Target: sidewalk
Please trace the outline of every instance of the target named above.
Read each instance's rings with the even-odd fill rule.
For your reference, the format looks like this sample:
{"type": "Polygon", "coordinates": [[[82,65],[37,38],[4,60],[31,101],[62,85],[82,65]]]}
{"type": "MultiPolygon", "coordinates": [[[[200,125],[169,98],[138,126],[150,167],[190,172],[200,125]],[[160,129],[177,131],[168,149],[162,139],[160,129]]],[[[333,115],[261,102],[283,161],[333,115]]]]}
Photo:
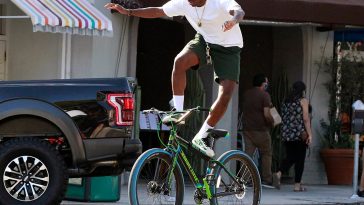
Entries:
{"type": "MultiPolygon", "coordinates": [[[[261,205],[297,205],[314,204],[318,205],[337,204],[345,204],[364,205],[364,198],[350,199],[353,194],[353,190],[351,186],[340,186],[318,185],[306,185],[307,191],[305,192],[292,192],[293,185],[282,185],[281,190],[265,188],[262,189],[261,205]]],[[[84,205],[88,204],[107,205],[125,205],[129,204],[127,193],[127,186],[123,185],[121,188],[121,196],[119,202],[107,203],[106,202],[100,203],[101,202],[86,203],[66,201],[63,202],[62,205],[84,205]]],[[[188,186],[185,189],[185,194],[184,205],[190,205],[194,204],[193,197],[194,187],[188,186]]]]}

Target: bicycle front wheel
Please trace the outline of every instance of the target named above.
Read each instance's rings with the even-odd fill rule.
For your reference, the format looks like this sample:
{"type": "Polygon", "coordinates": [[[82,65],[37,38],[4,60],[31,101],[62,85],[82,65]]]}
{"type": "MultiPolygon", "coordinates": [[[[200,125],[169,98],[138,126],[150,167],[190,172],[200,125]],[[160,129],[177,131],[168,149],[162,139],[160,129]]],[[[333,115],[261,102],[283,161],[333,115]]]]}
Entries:
{"type": "Polygon", "coordinates": [[[178,164],[177,164],[172,173],[172,177],[168,181],[168,174],[172,168],[172,159],[171,154],[162,149],[153,148],[147,151],[140,156],[134,165],[131,171],[131,176],[130,174],[128,189],[130,204],[135,205],[168,204],[182,205],[184,192],[184,183],[181,170],[178,164]]]}
{"type": "Polygon", "coordinates": [[[218,165],[213,171],[215,181],[215,185],[212,191],[214,197],[212,199],[212,204],[218,205],[216,204],[243,205],[255,205],[259,204],[260,200],[261,190],[261,182],[259,173],[257,168],[251,158],[243,152],[237,150],[233,150],[225,153],[217,160],[225,167],[225,170],[222,166],[218,165]],[[229,172],[232,176],[227,173],[229,172]]]}

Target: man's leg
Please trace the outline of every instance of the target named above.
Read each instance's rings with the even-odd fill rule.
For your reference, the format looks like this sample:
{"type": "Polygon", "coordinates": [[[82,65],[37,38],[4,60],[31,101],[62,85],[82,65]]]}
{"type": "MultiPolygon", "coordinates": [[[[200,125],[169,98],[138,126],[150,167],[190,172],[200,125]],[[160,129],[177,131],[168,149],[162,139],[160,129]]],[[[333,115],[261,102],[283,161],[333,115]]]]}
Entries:
{"type": "Polygon", "coordinates": [[[178,111],[183,111],[184,96],[184,92],[186,85],[186,71],[191,68],[191,67],[196,65],[199,64],[199,59],[197,54],[191,50],[187,48],[184,48],[176,57],[174,61],[174,65],[171,78],[172,84],[173,98],[174,106],[177,110],[178,111]]]}
{"type": "Polygon", "coordinates": [[[235,81],[229,80],[221,80],[220,83],[218,96],[211,108],[211,113],[210,111],[209,115],[200,130],[196,135],[192,141],[193,145],[197,148],[206,153],[208,156],[213,157],[215,154],[213,150],[210,147],[206,146],[206,145],[202,139],[207,137],[207,130],[214,127],[217,123],[223,116],[228,106],[230,100],[232,96],[236,83],[235,81]]]}
{"type": "Polygon", "coordinates": [[[235,85],[236,87],[236,82],[231,80],[221,80],[220,83],[218,96],[211,108],[211,112],[210,112],[208,117],[207,117],[206,121],[210,126],[214,127],[223,116],[227,109],[229,103],[234,91],[235,85]]]}
{"type": "Polygon", "coordinates": [[[362,152],[362,160],[363,158],[362,167],[362,172],[360,180],[359,187],[357,191],[358,196],[360,197],[364,197],[364,152],[362,152]]]}
{"type": "Polygon", "coordinates": [[[244,142],[245,146],[245,153],[247,153],[252,159],[254,154],[255,153],[256,147],[254,143],[254,138],[253,134],[249,131],[243,131],[244,142]]]}
{"type": "Polygon", "coordinates": [[[257,134],[255,134],[259,140],[259,142],[257,142],[257,146],[259,150],[261,155],[262,167],[262,181],[267,182],[265,183],[271,184],[272,182],[272,170],[271,172],[272,156],[271,137],[268,131],[262,131],[260,132],[254,132],[257,134]]]}

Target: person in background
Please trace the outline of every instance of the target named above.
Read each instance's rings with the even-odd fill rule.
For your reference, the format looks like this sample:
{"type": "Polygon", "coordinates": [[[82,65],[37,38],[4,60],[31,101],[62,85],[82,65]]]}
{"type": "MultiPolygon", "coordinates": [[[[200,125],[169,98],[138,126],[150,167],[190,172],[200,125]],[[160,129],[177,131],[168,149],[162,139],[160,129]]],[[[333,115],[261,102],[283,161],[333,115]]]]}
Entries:
{"type": "Polygon", "coordinates": [[[270,109],[272,105],[271,98],[268,92],[266,92],[268,85],[268,78],[263,74],[256,74],[253,79],[253,88],[245,92],[244,96],[243,107],[243,134],[245,142],[245,151],[248,155],[252,157],[257,148],[261,156],[262,168],[262,184],[267,187],[272,188],[272,173],[271,169],[272,159],[272,150],[271,141],[270,130],[273,125],[273,119],[270,113],[270,109]]]}
{"type": "Polygon", "coordinates": [[[359,187],[357,191],[357,195],[360,197],[364,197],[364,151],[362,154],[363,163],[362,161],[362,171],[360,180],[359,185],[359,187]]]}
{"type": "Polygon", "coordinates": [[[309,111],[310,109],[308,100],[304,97],[306,88],[305,84],[301,81],[296,81],[293,85],[291,90],[288,96],[284,101],[281,108],[282,123],[282,127],[281,131],[282,139],[285,145],[286,153],[286,159],[284,159],[278,172],[273,174],[273,180],[274,184],[279,190],[280,186],[280,180],[283,172],[287,172],[293,164],[294,165],[295,173],[295,178],[294,191],[297,192],[306,191],[306,188],[302,186],[301,182],[303,173],[306,154],[306,150],[307,146],[311,144],[312,140],[312,135],[309,111]]]}
{"type": "MultiPolygon", "coordinates": [[[[357,195],[360,197],[364,197],[364,162],[363,163],[362,172],[362,174],[361,175],[359,187],[357,191],[357,195]]],[[[363,151],[363,162],[364,161],[364,153],[363,151]]]]}
{"type": "Polygon", "coordinates": [[[186,85],[186,71],[197,65],[202,66],[213,63],[215,75],[215,80],[219,85],[219,89],[218,96],[211,108],[209,115],[200,130],[192,140],[192,146],[212,158],[215,154],[211,147],[207,146],[204,140],[208,135],[208,130],[213,128],[223,116],[227,108],[235,87],[239,80],[240,64],[240,53],[243,46],[243,39],[239,24],[243,19],[245,13],[239,4],[234,0],[170,0],[161,7],[152,7],[133,9],[127,9],[117,4],[109,3],[104,6],[108,9],[111,9],[125,15],[146,18],[157,18],[166,16],[170,17],[179,16],[185,16],[187,20],[197,32],[195,36],[175,58],[172,74],[172,80],[173,102],[177,111],[182,111],[184,102],[184,92],[186,85]]]}

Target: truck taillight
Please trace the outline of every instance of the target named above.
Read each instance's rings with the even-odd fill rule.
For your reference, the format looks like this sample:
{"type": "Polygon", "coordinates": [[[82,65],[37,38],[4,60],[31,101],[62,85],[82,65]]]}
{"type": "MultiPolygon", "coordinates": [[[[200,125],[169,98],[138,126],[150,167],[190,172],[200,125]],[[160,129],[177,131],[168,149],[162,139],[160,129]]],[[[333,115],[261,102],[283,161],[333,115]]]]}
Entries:
{"type": "Polygon", "coordinates": [[[134,116],[134,101],[133,97],[131,93],[127,93],[125,94],[108,94],[107,97],[107,101],[114,109],[114,118],[116,125],[131,125],[133,124],[134,116]]]}

